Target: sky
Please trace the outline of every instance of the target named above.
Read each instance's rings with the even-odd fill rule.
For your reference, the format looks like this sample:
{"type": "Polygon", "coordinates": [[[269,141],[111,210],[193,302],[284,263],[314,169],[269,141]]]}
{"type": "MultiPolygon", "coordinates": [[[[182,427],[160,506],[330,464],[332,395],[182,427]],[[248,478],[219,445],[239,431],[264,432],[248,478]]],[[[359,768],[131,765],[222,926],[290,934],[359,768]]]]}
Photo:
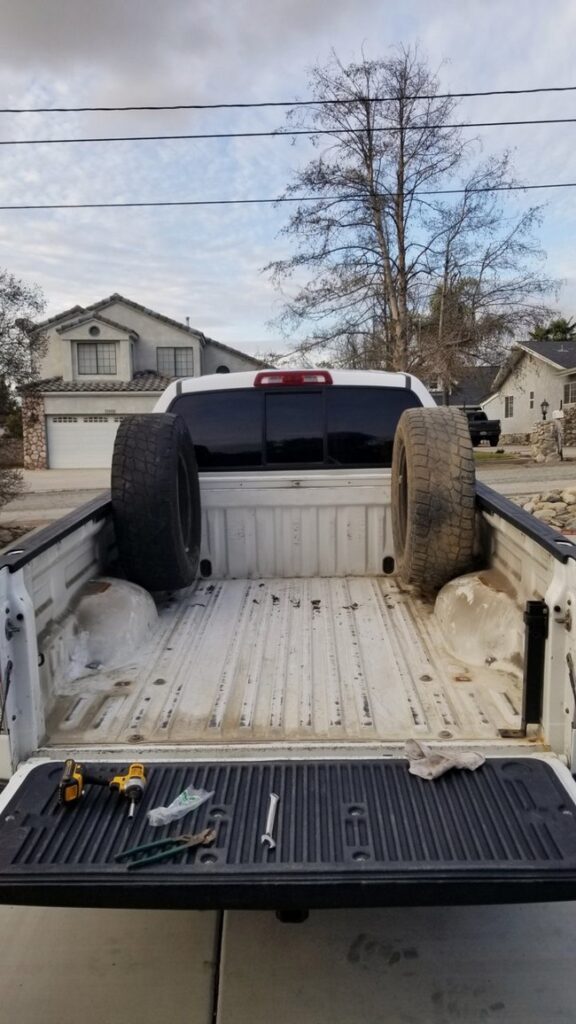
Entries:
{"type": "MultiPolygon", "coordinates": [[[[417,44],[448,92],[575,85],[573,46],[576,30],[576,4],[571,0],[435,0],[329,0],[154,0],[0,0],[0,107],[202,103],[302,99],[308,96],[307,73],[314,64],[327,62],[333,48],[343,62],[388,56],[397,45],[417,44]]],[[[48,316],[117,292],[191,325],[213,338],[251,353],[285,349],[291,344],[274,324],[283,300],[261,268],[293,251],[282,233],[287,208],[267,206],[47,211],[0,211],[0,266],[44,289],[48,316]]],[[[278,195],[311,154],[308,140],[251,139],[0,147],[0,204],[269,197],[278,195]]],[[[283,127],[283,110],[0,115],[0,140],[62,137],[265,130],[283,127]]],[[[526,183],[576,181],[576,124],[477,129],[485,155],[511,148],[517,178],[526,183]]],[[[566,316],[576,315],[576,271],[574,260],[576,189],[537,194],[545,206],[539,238],[547,254],[546,273],[563,281],[556,308],[566,316]]],[[[475,121],[575,116],[576,94],[463,100],[458,118],[475,121]]],[[[534,194],[506,197],[511,213],[534,201],[534,194]]]]}

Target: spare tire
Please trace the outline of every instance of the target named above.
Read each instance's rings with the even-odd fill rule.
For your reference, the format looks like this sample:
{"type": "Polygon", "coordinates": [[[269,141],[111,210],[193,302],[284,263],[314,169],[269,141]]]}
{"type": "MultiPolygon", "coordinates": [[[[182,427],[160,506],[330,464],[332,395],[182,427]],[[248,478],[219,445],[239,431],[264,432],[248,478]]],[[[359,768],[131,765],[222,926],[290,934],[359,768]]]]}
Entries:
{"type": "Polygon", "coordinates": [[[175,590],[188,586],[196,577],[200,550],[201,520],[199,481],[193,443],[184,420],[171,414],[130,415],[122,420],[116,436],[112,464],[111,485],[113,510],[119,558],[128,579],[151,591],[175,590]]]}
{"type": "Polygon", "coordinates": [[[392,523],[397,573],[405,583],[417,585],[423,591],[435,591],[451,579],[468,571],[473,566],[475,527],[475,470],[473,449],[466,417],[459,410],[441,407],[408,409],[401,415],[395,436],[392,465],[392,523]]]}

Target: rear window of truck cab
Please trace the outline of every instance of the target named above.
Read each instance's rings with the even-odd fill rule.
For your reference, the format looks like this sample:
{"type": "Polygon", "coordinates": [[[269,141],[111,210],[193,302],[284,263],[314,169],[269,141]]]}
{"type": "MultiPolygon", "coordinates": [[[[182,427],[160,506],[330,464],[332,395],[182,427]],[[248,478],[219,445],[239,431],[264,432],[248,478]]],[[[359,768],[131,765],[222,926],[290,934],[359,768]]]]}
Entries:
{"type": "Polygon", "coordinates": [[[405,409],[422,406],[416,394],[409,389],[357,386],[307,386],[302,388],[246,389],[186,393],[172,401],[169,411],[184,418],[191,434],[200,471],[263,470],[290,468],[337,468],[390,467],[394,434],[400,416],[405,409]]]}

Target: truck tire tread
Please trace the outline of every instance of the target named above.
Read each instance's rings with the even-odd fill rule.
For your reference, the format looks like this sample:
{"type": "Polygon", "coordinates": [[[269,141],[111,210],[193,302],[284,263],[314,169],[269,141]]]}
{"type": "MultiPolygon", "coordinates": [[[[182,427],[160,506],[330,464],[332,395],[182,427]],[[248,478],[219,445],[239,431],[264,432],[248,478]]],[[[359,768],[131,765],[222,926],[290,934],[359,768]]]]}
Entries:
{"type": "Polygon", "coordinates": [[[192,440],[185,423],[180,417],[168,414],[131,415],[122,421],[117,432],[113,454],[111,484],[113,510],[119,556],[127,578],[151,591],[180,589],[192,583],[196,576],[199,558],[201,517],[198,473],[192,440]]]}
{"type": "Polygon", "coordinates": [[[392,467],[392,522],[397,570],[402,580],[423,590],[437,590],[450,579],[467,571],[473,563],[475,531],[475,470],[471,439],[466,419],[460,411],[447,408],[406,410],[400,419],[395,437],[392,467]]]}

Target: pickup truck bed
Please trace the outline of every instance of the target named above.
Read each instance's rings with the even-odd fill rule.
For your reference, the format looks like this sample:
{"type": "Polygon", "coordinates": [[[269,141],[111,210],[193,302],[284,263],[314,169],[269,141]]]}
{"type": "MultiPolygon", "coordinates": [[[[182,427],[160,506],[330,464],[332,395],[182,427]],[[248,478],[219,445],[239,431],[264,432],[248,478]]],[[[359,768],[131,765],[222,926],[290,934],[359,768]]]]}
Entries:
{"type": "Polygon", "coordinates": [[[68,749],[86,745],[184,745],[189,756],[191,745],[266,743],[315,746],[329,741],[358,744],[382,741],[401,743],[409,736],[443,740],[497,740],[500,729],[519,729],[522,700],[520,675],[462,663],[448,653],[433,614],[433,605],[402,591],[394,577],[346,578],[200,581],[187,596],[174,598],[160,609],[159,628],[134,661],[105,672],[95,671],[60,687],[48,724],[49,744],[68,749]]]}
{"type": "MultiPolygon", "coordinates": [[[[326,468],[201,473],[202,543],[194,586],[155,604],[149,593],[122,581],[120,524],[106,496],[26,542],[0,562],[2,711],[0,753],[6,766],[20,766],[0,798],[0,900],[139,907],[290,907],[576,898],[576,787],[566,764],[575,764],[573,613],[576,601],[575,544],[481,485],[477,485],[474,539],[479,572],[448,591],[447,617],[431,602],[406,589],[392,529],[391,474],[385,467],[326,468]],[[171,836],[217,824],[215,846],[170,864],[132,872],[114,862],[118,851],[159,834],[146,825],[146,810],[174,799],[190,782],[214,790],[213,797],[185,822],[168,826],[171,836]],[[145,764],[147,787],[132,821],[119,794],[90,784],[74,810],[58,804],[57,791],[64,757],[98,765],[110,778],[135,761],[145,764]],[[453,771],[431,783],[410,775],[403,748],[407,739],[428,741],[445,754],[472,747],[487,758],[475,773],[453,771]],[[270,794],[278,793],[277,850],[265,860],[261,841],[270,794]],[[86,594],[99,605],[90,631],[81,609],[86,594]],[[132,635],[133,601],[148,609],[135,617],[140,630],[132,635]],[[498,631],[514,638],[513,645],[498,647],[498,631]]],[[[152,563],[160,565],[165,547],[158,543],[152,563]]]]}

